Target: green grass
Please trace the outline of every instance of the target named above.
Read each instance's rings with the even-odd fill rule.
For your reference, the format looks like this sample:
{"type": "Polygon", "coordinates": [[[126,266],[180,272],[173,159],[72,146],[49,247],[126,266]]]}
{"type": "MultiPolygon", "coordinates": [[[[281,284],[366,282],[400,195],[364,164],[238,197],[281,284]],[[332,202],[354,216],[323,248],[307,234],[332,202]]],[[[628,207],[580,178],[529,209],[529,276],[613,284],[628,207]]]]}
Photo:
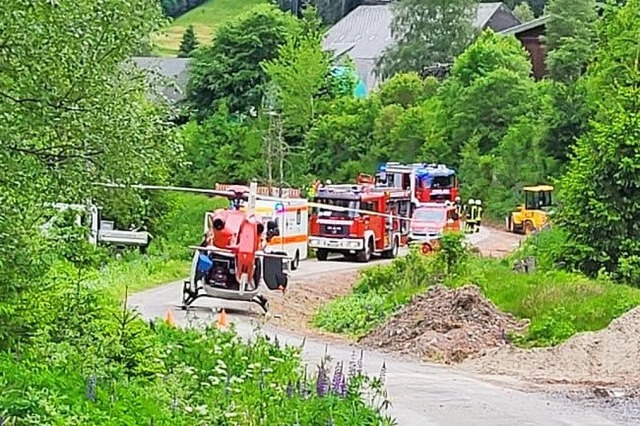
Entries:
{"type": "Polygon", "coordinates": [[[136,253],[128,253],[122,259],[114,261],[102,268],[97,279],[97,285],[108,289],[109,293],[120,299],[124,296],[127,288],[129,293],[141,291],[163,284],[187,277],[191,264],[192,253],[188,246],[199,244],[203,234],[204,215],[206,211],[211,211],[226,205],[228,200],[219,198],[210,198],[205,196],[180,193],[171,193],[167,194],[171,209],[162,221],[158,231],[162,237],[152,242],[147,257],[136,253]]]}
{"type": "Polygon", "coordinates": [[[474,284],[481,288],[484,294],[502,310],[513,314],[519,318],[527,318],[531,320],[530,333],[518,342],[526,346],[540,345],[545,346],[559,343],[577,332],[598,330],[607,326],[611,320],[640,304],[640,289],[607,281],[590,279],[578,274],[561,271],[543,271],[527,274],[513,272],[506,261],[473,258],[469,263],[464,274],[447,282],[448,286],[455,287],[467,284],[474,284]]]}
{"type": "Polygon", "coordinates": [[[265,0],[210,0],[202,5],[188,12],[174,20],[170,25],[153,37],[154,44],[157,46],[156,53],[165,56],[177,56],[182,38],[184,32],[189,25],[193,25],[196,34],[200,44],[210,44],[217,29],[224,23],[249,10],[259,4],[265,3],[265,0]]]}
{"type": "Polygon", "coordinates": [[[437,276],[441,270],[436,257],[428,258],[413,256],[406,259],[398,259],[391,265],[379,266],[363,273],[352,294],[338,298],[322,308],[314,317],[314,325],[319,328],[356,337],[365,335],[410,301],[413,295],[422,292],[431,284],[439,281],[452,288],[470,284],[477,285],[489,299],[502,310],[522,319],[526,318],[532,321],[526,336],[514,336],[515,342],[522,346],[548,346],[558,344],[578,332],[599,330],[607,326],[611,320],[640,304],[640,289],[603,280],[588,279],[578,274],[555,270],[541,271],[528,274],[512,272],[509,260],[498,260],[490,258],[471,257],[462,264],[457,274],[447,277],[437,276]]]}

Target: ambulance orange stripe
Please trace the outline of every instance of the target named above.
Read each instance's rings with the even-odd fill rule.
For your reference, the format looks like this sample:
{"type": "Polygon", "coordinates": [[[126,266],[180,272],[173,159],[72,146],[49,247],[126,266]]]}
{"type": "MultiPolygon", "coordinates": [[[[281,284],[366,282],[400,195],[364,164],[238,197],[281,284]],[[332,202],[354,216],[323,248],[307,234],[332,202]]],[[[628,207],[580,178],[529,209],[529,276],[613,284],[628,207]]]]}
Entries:
{"type": "Polygon", "coordinates": [[[308,237],[305,235],[296,235],[294,236],[283,236],[285,237],[278,236],[274,237],[268,245],[270,246],[283,244],[298,243],[303,243],[307,241],[308,237]]]}

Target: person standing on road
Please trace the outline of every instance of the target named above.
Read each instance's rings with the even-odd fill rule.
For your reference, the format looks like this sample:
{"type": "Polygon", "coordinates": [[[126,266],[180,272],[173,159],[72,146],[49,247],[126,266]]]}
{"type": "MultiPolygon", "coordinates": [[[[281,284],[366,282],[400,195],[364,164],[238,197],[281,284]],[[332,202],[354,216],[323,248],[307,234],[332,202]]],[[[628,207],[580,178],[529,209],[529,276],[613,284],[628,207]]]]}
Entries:
{"type": "Polygon", "coordinates": [[[469,199],[466,213],[465,228],[465,232],[468,233],[472,233],[473,231],[475,217],[475,213],[476,209],[475,200],[471,199],[469,199]]]}
{"type": "Polygon", "coordinates": [[[480,199],[476,200],[476,207],[475,228],[475,232],[479,232],[480,226],[481,226],[482,210],[482,203],[480,199]]]}

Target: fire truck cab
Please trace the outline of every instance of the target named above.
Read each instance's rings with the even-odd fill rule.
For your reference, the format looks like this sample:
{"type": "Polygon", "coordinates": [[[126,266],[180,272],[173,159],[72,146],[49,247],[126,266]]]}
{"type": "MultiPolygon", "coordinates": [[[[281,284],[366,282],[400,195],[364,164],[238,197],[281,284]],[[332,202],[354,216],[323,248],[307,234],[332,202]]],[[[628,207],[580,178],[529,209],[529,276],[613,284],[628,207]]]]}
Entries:
{"type": "Polygon", "coordinates": [[[432,164],[416,163],[407,165],[396,162],[387,162],[379,165],[375,177],[376,186],[409,190],[411,194],[411,200],[415,208],[424,203],[454,201],[459,194],[457,174],[453,169],[441,164],[432,164]]]}
{"type": "Polygon", "coordinates": [[[309,247],[316,250],[316,256],[319,261],[325,261],[330,253],[342,253],[347,257],[362,262],[368,262],[373,254],[379,254],[387,258],[397,257],[399,247],[405,245],[409,234],[409,221],[390,217],[394,216],[411,217],[411,198],[409,192],[388,188],[377,188],[372,185],[347,185],[328,185],[319,190],[313,201],[318,203],[345,208],[344,212],[313,207],[310,220],[309,247]],[[366,212],[380,213],[370,214],[366,212]]]}
{"type": "Polygon", "coordinates": [[[440,238],[445,231],[461,231],[461,219],[454,204],[448,203],[426,203],[417,208],[413,214],[410,229],[409,241],[413,241],[430,240],[436,238],[440,238]]]}

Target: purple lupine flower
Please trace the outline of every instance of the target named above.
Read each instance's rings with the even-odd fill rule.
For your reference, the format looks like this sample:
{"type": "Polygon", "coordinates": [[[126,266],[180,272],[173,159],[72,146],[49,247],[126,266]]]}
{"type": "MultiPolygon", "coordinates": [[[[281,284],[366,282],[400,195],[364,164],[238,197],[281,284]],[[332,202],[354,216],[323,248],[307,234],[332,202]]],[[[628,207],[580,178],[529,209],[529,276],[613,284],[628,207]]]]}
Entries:
{"type": "Polygon", "coordinates": [[[356,375],[357,363],[356,358],[356,354],[355,349],[352,353],[351,359],[349,363],[348,371],[348,375],[349,383],[356,375]]]}
{"type": "Polygon", "coordinates": [[[5,421],[4,417],[0,417],[0,426],[4,426],[5,425],[5,421]]]}
{"type": "Polygon", "coordinates": [[[363,350],[361,349],[360,353],[360,357],[357,364],[357,375],[361,375],[363,371],[363,350]]]}
{"type": "Polygon", "coordinates": [[[286,390],[286,394],[289,398],[293,397],[294,393],[294,389],[290,381],[289,380],[287,386],[286,390]]]}
{"type": "Polygon", "coordinates": [[[384,384],[386,377],[386,361],[384,361],[380,371],[380,380],[381,384],[384,384]]]}
{"type": "Polygon", "coordinates": [[[342,375],[340,383],[339,391],[339,395],[344,398],[346,397],[348,392],[348,388],[346,379],[344,375],[342,375]]]}
{"type": "Polygon", "coordinates": [[[331,387],[331,391],[337,394],[339,394],[340,384],[342,380],[342,370],[343,370],[342,366],[342,362],[338,362],[336,365],[332,381],[331,387]]]}
{"type": "Polygon", "coordinates": [[[280,343],[276,334],[274,340],[274,345],[278,348],[280,348],[280,343]]]}
{"type": "Polygon", "coordinates": [[[326,395],[329,386],[327,374],[326,374],[323,363],[318,367],[318,375],[316,385],[317,395],[322,397],[322,396],[326,395]]]}
{"type": "Polygon", "coordinates": [[[91,400],[91,401],[95,402],[96,398],[97,379],[94,375],[90,375],[87,381],[86,392],[87,399],[91,400]]]}

